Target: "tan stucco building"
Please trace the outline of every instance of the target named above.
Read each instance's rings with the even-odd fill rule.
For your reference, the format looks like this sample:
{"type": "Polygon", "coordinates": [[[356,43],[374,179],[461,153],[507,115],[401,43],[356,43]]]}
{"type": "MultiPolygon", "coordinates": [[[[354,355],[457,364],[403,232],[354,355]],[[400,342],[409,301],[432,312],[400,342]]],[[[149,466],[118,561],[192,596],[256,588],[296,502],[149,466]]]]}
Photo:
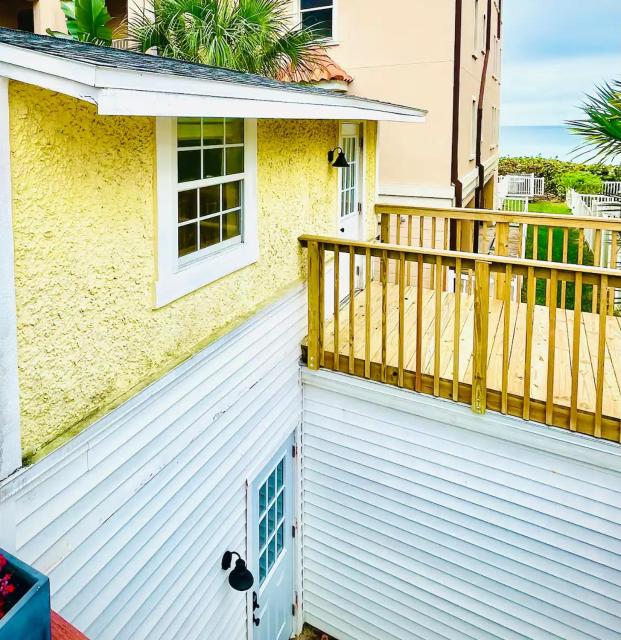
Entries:
{"type": "MultiPolygon", "coordinates": [[[[329,65],[326,79],[312,75],[313,81],[336,90],[402,104],[422,106],[430,112],[426,124],[415,129],[391,122],[381,126],[378,171],[379,195],[385,202],[442,206],[466,206],[493,207],[495,177],[498,161],[498,134],[500,91],[501,23],[501,0],[393,0],[379,13],[376,0],[291,0],[294,21],[321,27],[327,39],[327,52],[337,65],[329,65]]],[[[43,33],[48,29],[65,29],[59,0],[7,0],[0,9],[0,25],[43,33]]],[[[116,38],[124,37],[123,21],[136,4],[123,0],[107,0],[108,11],[115,18],[116,38]]]]}
{"type": "Polygon", "coordinates": [[[293,0],[294,18],[306,24],[321,24],[329,43],[328,53],[354,80],[347,85],[340,83],[350,93],[405,104],[416,104],[429,110],[425,126],[409,129],[390,123],[380,127],[379,189],[382,200],[443,206],[493,206],[493,176],[497,171],[500,85],[501,24],[501,0],[393,0],[378,8],[376,0],[293,0]],[[478,184],[487,186],[477,193],[478,184]]]}

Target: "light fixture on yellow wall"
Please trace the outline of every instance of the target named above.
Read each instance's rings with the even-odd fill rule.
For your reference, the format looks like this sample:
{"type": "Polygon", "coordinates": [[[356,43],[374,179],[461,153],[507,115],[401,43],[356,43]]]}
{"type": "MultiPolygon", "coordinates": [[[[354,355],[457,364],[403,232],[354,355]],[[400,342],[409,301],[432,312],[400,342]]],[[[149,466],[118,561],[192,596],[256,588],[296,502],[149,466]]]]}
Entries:
{"type": "Polygon", "coordinates": [[[328,161],[333,167],[338,168],[348,168],[350,165],[348,161],[342,148],[340,147],[336,147],[328,152],[328,161]],[[336,159],[334,159],[335,155],[337,151],[336,159]]]}

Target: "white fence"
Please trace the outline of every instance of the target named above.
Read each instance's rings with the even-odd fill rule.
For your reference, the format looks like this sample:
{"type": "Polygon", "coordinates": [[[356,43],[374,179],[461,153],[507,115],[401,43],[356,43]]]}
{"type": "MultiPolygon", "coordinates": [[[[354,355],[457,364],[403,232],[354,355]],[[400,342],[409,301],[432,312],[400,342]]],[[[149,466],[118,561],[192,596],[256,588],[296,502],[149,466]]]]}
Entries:
{"type": "Polygon", "coordinates": [[[542,177],[538,177],[533,174],[509,174],[501,177],[499,181],[506,181],[507,187],[507,197],[526,197],[531,198],[543,195],[545,191],[545,179],[542,177]]]}
{"type": "Polygon", "coordinates": [[[621,182],[617,181],[605,181],[603,188],[603,194],[608,196],[621,195],[621,182]]]}
{"type": "Polygon", "coordinates": [[[525,196],[523,197],[515,196],[513,197],[508,197],[503,200],[502,205],[500,210],[511,212],[523,213],[528,211],[529,198],[525,196]]]}

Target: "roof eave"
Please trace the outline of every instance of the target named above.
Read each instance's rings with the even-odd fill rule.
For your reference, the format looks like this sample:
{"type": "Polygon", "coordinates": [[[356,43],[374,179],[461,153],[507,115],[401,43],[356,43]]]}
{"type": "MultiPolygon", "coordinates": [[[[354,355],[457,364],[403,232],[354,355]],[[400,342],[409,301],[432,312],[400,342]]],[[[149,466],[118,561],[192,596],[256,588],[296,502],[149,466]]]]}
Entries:
{"type": "Polygon", "coordinates": [[[407,122],[423,122],[426,114],[424,110],[338,96],[330,96],[247,85],[241,83],[217,81],[155,73],[131,71],[73,61],[0,43],[0,75],[62,93],[96,105],[100,115],[155,116],[192,116],[208,114],[253,118],[354,119],[407,122]]]}

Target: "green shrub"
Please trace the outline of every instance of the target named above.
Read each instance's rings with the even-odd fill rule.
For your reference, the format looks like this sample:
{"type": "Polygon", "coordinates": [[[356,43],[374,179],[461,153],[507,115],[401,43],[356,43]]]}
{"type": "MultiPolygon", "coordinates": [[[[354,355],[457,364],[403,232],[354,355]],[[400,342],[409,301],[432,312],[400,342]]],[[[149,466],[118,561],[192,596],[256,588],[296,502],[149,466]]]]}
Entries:
{"type": "Polygon", "coordinates": [[[513,173],[531,173],[545,178],[545,189],[547,194],[562,198],[565,194],[565,188],[560,181],[564,174],[580,171],[595,175],[604,181],[621,181],[621,167],[606,165],[589,165],[539,157],[505,157],[500,159],[499,172],[502,175],[513,173]]]}
{"type": "Polygon", "coordinates": [[[603,182],[599,176],[585,171],[567,172],[561,176],[559,182],[561,185],[567,189],[573,189],[579,193],[584,194],[598,194],[602,192],[603,182]]]}

